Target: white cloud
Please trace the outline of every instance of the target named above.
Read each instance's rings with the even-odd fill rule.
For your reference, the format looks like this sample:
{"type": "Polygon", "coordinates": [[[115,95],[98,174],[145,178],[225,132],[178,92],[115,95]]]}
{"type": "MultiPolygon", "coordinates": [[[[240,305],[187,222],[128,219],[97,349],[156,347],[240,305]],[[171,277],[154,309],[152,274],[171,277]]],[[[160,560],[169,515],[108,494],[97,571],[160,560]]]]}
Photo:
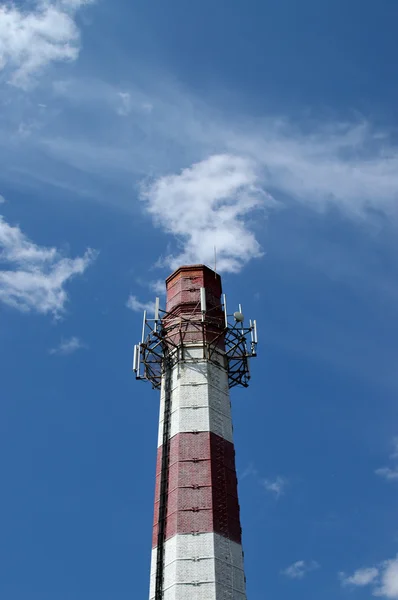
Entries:
{"type": "Polygon", "coordinates": [[[393,600],[398,600],[398,557],[385,561],[374,567],[358,569],[352,576],[346,576],[344,572],[339,574],[342,586],[364,587],[369,585],[372,586],[372,595],[393,600]]]}
{"type": "Polygon", "coordinates": [[[251,259],[262,255],[260,246],[244,219],[248,215],[257,209],[274,204],[273,199],[261,189],[255,163],[249,159],[226,154],[212,156],[183,170],[180,174],[165,176],[142,188],[141,198],[145,201],[146,210],[153,216],[154,223],[179,239],[182,248],[181,253],[176,256],[168,256],[164,261],[169,267],[174,268],[181,264],[201,263],[212,264],[214,260],[214,247],[216,246],[218,259],[217,266],[220,271],[237,272],[251,259]]]}
{"type": "Polygon", "coordinates": [[[163,280],[158,280],[150,282],[149,286],[151,290],[160,296],[165,295],[166,291],[165,281],[163,280]]]}
{"type": "Polygon", "coordinates": [[[90,3],[94,0],[37,0],[30,10],[23,9],[12,3],[0,4],[0,71],[5,70],[6,74],[13,85],[24,88],[28,87],[33,77],[43,70],[50,63],[60,61],[73,61],[78,58],[80,47],[80,34],[74,19],[74,12],[85,5],[90,3]]]}
{"type": "Polygon", "coordinates": [[[0,193],[0,204],[5,203],[5,199],[0,193]]]}
{"type": "Polygon", "coordinates": [[[254,463],[249,463],[248,465],[242,472],[238,477],[242,480],[248,477],[254,477],[259,480],[258,471],[253,464],[254,463]]]}
{"type": "Polygon", "coordinates": [[[315,561],[311,561],[307,562],[302,560],[296,562],[282,571],[281,573],[286,576],[292,579],[302,579],[306,575],[311,572],[319,568],[319,564],[315,561]]]}
{"type": "Polygon", "coordinates": [[[275,495],[276,499],[283,495],[288,484],[288,482],[284,477],[279,476],[274,480],[266,479],[262,481],[264,488],[269,492],[275,495]]]}
{"type": "Polygon", "coordinates": [[[393,599],[398,599],[398,557],[391,560],[386,561],[382,566],[382,571],[378,587],[374,591],[374,595],[386,598],[393,599]]]}
{"type": "Polygon", "coordinates": [[[393,451],[390,455],[390,460],[394,463],[392,467],[386,467],[380,468],[375,471],[376,474],[384,478],[388,481],[398,481],[398,438],[393,439],[393,451]]]}
{"type": "Polygon", "coordinates": [[[142,302],[138,300],[136,296],[132,295],[131,294],[127,302],[126,306],[133,311],[138,312],[142,312],[145,310],[149,312],[154,312],[155,308],[155,303],[153,302],[142,302]]]}
{"type": "Polygon", "coordinates": [[[346,576],[344,573],[340,573],[340,579],[343,586],[356,586],[360,587],[368,585],[375,581],[379,574],[379,570],[374,567],[370,568],[366,568],[358,569],[354,574],[350,576],[346,576]]]}
{"type": "Polygon", "coordinates": [[[81,257],[73,259],[63,257],[56,248],[49,248],[38,245],[30,241],[18,226],[11,226],[0,215],[0,263],[5,264],[7,268],[0,271],[0,301],[14,308],[24,312],[30,312],[34,311],[43,314],[52,314],[58,317],[64,310],[68,297],[64,288],[65,284],[74,276],[83,274],[96,257],[96,252],[90,249],[81,257]]]}
{"type": "Polygon", "coordinates": [[[120,101],[120,105],[117,110],[117,113],[121,116],[126,116],[130,113],[132,109],[131,102],[131,95],[127,92],[119,92],[118,97],[119,95],[120,101]]]}
{"type": "MultiPolygon", "coordinates": [[[[201,101],[172,86],[162,83],[161,91],[154,89],[154,83],[139,86],[129,85],[122,89],[97,80],[57,82],[53,90],[66,104],[64,111],[50,122],[58,132],[52,136],[49,129],[42,128],[32,135],[41,159],[42,168],[38,168],[38,155],[31,173],[32,177],[48,181],[48,157],[57,159],[57,173],[62,171],[70,184],[68,166],[123,188],[125,193],[100,198],[131,210],[131,182],[133,177],[154,176],[154,184],[145,187],[160,203],[160,194],[166,195],[166,183],[174,195],[177,186],[187,185],[186,179],[189,175],[207,185],[205,167],[210,168],[214,156],[231,157],[246,164],[258,190],[268,190],[282,204],[291,205],[292,199],[316,211],[337,207],[344,215],[356,220],[372,219],[375,213],[390,216],[396,213],[398,201],[398,149],[392,138],[377,131],[368,123],[306,123],[302,131],[284,119],[255,119],[239,115],[226,120],[201,101]],[[92,125],[83,138],[75,133],[88,109],[92,117],[92,125]],[[68,103],[74,108],[65,120],[68,103]],[[117,112],[122,112],[126,117],[121,120],[117,112]],[[145,107],[152,111],[150,117],[145,112],[145,107]],[[178,174],[182,166],[187,169],[178,174]]],[[[175,230],[167,213],[159,224],[170,232],[175,230]]],[[[190,245],[185,237],[182,256],[186,247],[194,254],[200,243],[193,240],[190,245]]],[[[176,235],[184,239],[185,231],[176,235]]],[[[248,220],[250,213],[240,219],[248,220]]],[[[96,189],[95,196],[102,196],[96,189]]],[[[85,194],[87,185],[83,184],[85,194]]],[[[191,208],[187,199],[186,206],[191,208]]]]}
{"type": "Polygon", "coordinates": [[[275,479],[264,478],[259,472],[257,468],[253,463],[249,463],[240,475],[240,479],[244,479],[249,477],[254,479],[258,485],[259,485],[264,489],[275,497],[275,499],[279,499],[284,493],[289,484],[289,482],[287,478],[278,475],[275,479]]]}
{"type": "Polygon", "coordinates": [[[83,6],[91,4],[97,0],[60,0],[59,3],[62,6],[67,10],[76,10],[82,7],[83,6]]]}
{"type": "MultiPolygon", "coordinates": [[[[71,104],[76,108],[90,104],[94,119],[99,111],[103,118],[105,110],[107,113],[107,119],[112,129],[116,125],[120,125],[126,134],[126,123],[117,119],[116,123],[112,123],[112,117],[114,117],[114,113],[120,117],[129,117],[129,124],[136,118],[140,120],[142,126],[142,120],[149,116],[153,109],[153,105],[149,96],[132,87],[121,90],[105,82],[96,80],[88,80],[82,81],[71,79],[52,81],[51,91],[54,93],[58,100],[62,99],[71,104]]],[[[100,123],[96,123],[96,130],[101,129],[100,123]]],[[[114,164],[110,164],[110,168],[114,168],[114,164]]]]}
{"type": "Polygon", "coordinates": [[[398,460],[398,437],[395,437],[392,442],[393,450],[393,451],[390,456],[391,460],[392,459],[398,460]]]}
{"type": "MultiPolygon", "coordinates": [[[[337,208],[343,216],[363,224],[394,217],[398,206],[398,148],[393,138],[377,131],[368,123],[304,123],[302,129],[283,119],[255,119],[241,115],[230,115],[228,120],[199,99],[191,97],[175,85],[157,84],[156,77],[150,77],[151,83],[140,73],[143,85],[126,84],[124,88],[96,80],[73,80],[55,85],[58,102],[62,99],[64,106],[59,115],[40,115],[51,126],[38,128],[29,137],[29,152],[22,152],[21,144],[15,151],[9,143],[0,144],[0,159],[3,177],[15,178],[15,162],[29,185],[48,184],[69,188],[85,197],[93,197],[126,211],[136,211],[136,204],[131,192],[131,181],[151,176],[152,183],[145,185],[146,204],[161,228],[175,236],[181,245],[180,251],[168,251],[165,263],[174,267],[177,261],[194,258],[213,264],[214,231],[217,221],[207,230],[195,222],[201,206],[205,214],[218,218],[219,214],[199,192],[210,185],[206,174],[216,157],[225,157],[240,162],[251,175],[247,179],[252,182],[267,209],[270,200],[263,190],[268,190],[282,206],[291,207],[298,203],[316,211],[326,211],[331,207],[337,208]],[[181,188],[188,189],[188,178],[197,181],[197,193],[192,201],[184,195],[185,213],[173,201],[181,188]],[[131,111],[122,120],[117,113],[122,101],[120,93],[131,101],[131,111]],[[89,109],[91,117],[84,136],[80,135],[82,119],[89,109]],[[153,108],[150,117],[138,108],[145,105],[153,108]],[[184,218],[186,212],[192,218],[193,226],[184,218]],[[113,195],[104,191],[114,187],[113,195]]],[[[238,270],[245,260],[260,252],[257,242],[264,233],[264,217],[249,211],[236,217],[244,232],[252,235],[238,257],[221,257],[227,270],[238,270]],[[256,219],[256,229],[250,225],[256,219]]],[[[347,262],[366,271],[366,262],[357,265],[342,245],[342,260],[337,259],[333,251],[330,258],[311,253],[305,258],[325,270],[331,266],[345,272],[347,262]]],[[[221,247],[234,248],[235,229],[231,231],[221,222],[221,247]]],[[[289,240],[281,240],[280,246],[289,248],[289,240]]],[[[8,119],[3,128],[10,127],[8,119]]],[[[30,122],[26,114],[24,122],[30,122]]]]}
{"type": "MultiPolygon", "coordinates": [[[[264,221],[270,208],[275,206],[267,192],[278,201],[278,206],[290,208],[299,203],[314,211],[326,211],[331,207],[337,208],[343,216],[363,224],[393,216],[398,206],[398,149],[393,139],[374,130],[370,124],[308,123],[301,129],[282,119],[258,119],[236,115],[227,121],[203,102],[172,86],[162,85],[161,91],[141,78],[145,85],[118,87],[96,81],[74,81],[57,86],[57,95],[72,106],[74,125],[58,123],[57,135],[52,136],[44,128],[33,134],[42,166],[38,169],[36,157],[34,169],[26,167],[33,179],[49,182],[48,158],[56,159],[57,177],[50,182],[62,186],[72,183],[84,195],[92,195],[127,211],[137,210],[131,192],[131,181],[147,178],[142,193],[145,207],[158,227],[175,238],[161,263],[171,269],[181,262],[203,262],[213,266],[214,244],[218,249],[220,271],[237,271],[252,258],[261,255],[260,240],[266,250],[264,221]],[[93,124],[83,139],[70,132],[78,130],[79,120],[89,108],[93,124]],[[154,107],[149,119],[139,108],[143,103],[154,107]],[[254,206],[245,206],[242,198],[247,193],[254,206]],[[104,195],[108,185],[117,188],[117,193],[104,195]],[[117,112],[128,113],[121,120],[117,112]],[[264,207],[263,215],[254,213],[264,207]],[[217,184],[223,181],[224,189],[217,184]]],[[[323,269],[336,268],[341,274],[347,263],[343,245],[343,260],[337,260],[333,249],[331,258],[311,253],[303,258],[323,269]]],[[[281,241],[280,246],[289,247],[289,239],[281,241]]],[[[357,272],[356,260],[348,257],[357,272]]],[[[305,241],[299,247],[306,249],[305,241]]]]}
{"type": "Polygon", "coordinates": [[[50,354],[57,355],[69,355],[75,352],[80,349],[84,349],[88,347],[77,337],[71,337],[70,339],[61,341],[61,343],[56,347],[50,350],[50,354]]]}
{"type": "Polygon", "coordinates": [[[389,215],[396,212],[398,196],[398,149],[392,137],[375,129],[366,121],[361,123],[317,122],[305,123],[302,130],[283,118],[254,119],[243,115],[235,115],[226,120],[200,99],[191,96],[173,84],[168,86],[162,78],[161,91],[154,89],[153,79],[139,87],[130,86],[122,92],[134,107],[147,106],[152,109],[151,118],[146,120],[136,108],[129,115],[129,123],[137,135],[132,137],[118,118],[111,129],[108,118],[104,123],[103,108],[110,104],[110,97],[116,98],[120,109],[120,92],[100,81],[74,82],[72,91],[66,92],[65,98],[78,95],[83,113],[90,105],[98,116],[97,138],[83,144],[80,138],[73,139],[67,132],[64,138],[44,141],[58,158],[75,163],[77,152],[80,168],[86,164],[91,172],[93,151],[95,147],[98,172],[115,172],[115,167],[124,169],[128,178],[132,174],[177,172],[180,167],[203,161],[215,154],[236,156],[251,162],[256,171],[258,186],[269,190],[281,202],[288,196],[315,210],[323,210],[333,205],[353,219],[362,219],[375,209],[389,215]],[[126,155],[132,158],[129,162],[125,160],[126,155]]]}
{"type": "Polygon", "coordinates": [[[119,101],[117,106],[116,111],[119,116],[127,117],[133,111],[149,114],[153,111],[153,105],[149,102],[145,101],[141,98],[137,98],[133,97],[131,93],[127,92],[119,92],[117,96],[119,101]]]}
{"type": "Polygon", "coordinates": [[[367,123],[357,125],[333,123],[328,126],[320,125],[305,133],[295,130],[287,121],[268,122],[267,129],[262,136],[257,134],[245,135],[229,141],[233,149],[237,144],[241,151],[256,157],[266,170],[264,181],[266,185],[281,192],[315,210],[323,210],[335,205],[347,216],[353,219],[362,219],[369,215],[369,211],[376,209],[388,215],[396,214],[398,195],[398,149],[390,141],[387,135],[383,135],[376,131],[367,123]]]}
{"type": "Polygon", "coordinates": [[[398,480],[398,467],[394,468],[384,467],[385,468],[380,468],[375,471],[376,474],[384,478],[388,481],[394,481],[398,480]]]}

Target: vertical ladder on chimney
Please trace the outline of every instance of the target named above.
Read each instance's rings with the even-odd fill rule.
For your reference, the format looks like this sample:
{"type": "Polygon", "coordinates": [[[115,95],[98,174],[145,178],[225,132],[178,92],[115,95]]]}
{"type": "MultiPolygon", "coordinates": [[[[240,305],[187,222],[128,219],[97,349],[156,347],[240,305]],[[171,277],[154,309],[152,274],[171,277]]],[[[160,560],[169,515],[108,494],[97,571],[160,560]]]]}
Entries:
{"type": "Polygon", "coordinates": [[[166,357],[164,361],[165,366],[164,385],[165,396],[164,403],[163,431],[160,488],[159,509],[158,524],[157,557],[155,592],[155,600],[163,600],[165,556],[165,544],[168,496],[170,445],[171,411],[171,387],[172,367],[171,360],[166,357]]]}

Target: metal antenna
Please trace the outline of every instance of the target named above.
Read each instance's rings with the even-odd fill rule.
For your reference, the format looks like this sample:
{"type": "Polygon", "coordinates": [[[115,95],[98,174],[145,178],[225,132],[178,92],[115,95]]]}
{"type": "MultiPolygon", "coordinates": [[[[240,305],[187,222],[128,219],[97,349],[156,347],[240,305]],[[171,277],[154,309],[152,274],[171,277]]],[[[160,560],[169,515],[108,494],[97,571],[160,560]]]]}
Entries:
{"type": "Polygon", "coordinates": [[[225,323],[225,327],[228,328],[228,320],[227,307],[227,303],[226,296],[227,295],[223,294],[223,298],[224,312],[225,323]]]}
{"type": "Polygon", "coordinates": [[[224,293],[220,299],[219,312],[216,325],[213,325],[213,317],[208,314],[213,308],[211,296],[204,287],[197,287],[198,301],[194,314],[184,314],[175,320],[173,313],[161,311],[158,298],[155,302],[154,318],[148,319],[146,310],[143,317],[141,342],[135,347],[133,357],[133,370],[137,379],[150,381],[154,388],[160,389],[165,375],[165,369],[171,360],[172,365],[191,359],[185,359],[182,352],[174,352],[175,349],[187,347],[190,343],[190,339],[200,339],[206,352],[207,360],[217,365],[218,344],[221,339],[225,345],[225,353],[228,365],[228,379],[230,388],[239,385],[247,387],[250,377],[248,359],[257,355],[257,345],[258,341],[257,324],[256,320],[250,320],[248,326],[245,326],[242,305],[238,304],[238,311],[228,316],[227,298],[224,293]],[[215,335],[207,340],[206,335],[207,331],[215,335]],[[248,336],[250,346],[245,345],[248,336]],[[218,335],[215,328],[219,329],[218,335]],[[167,317],[172,314],[172,318],[167,317]]]}
{"type": "Polygon", "coordinates": [[[144,310],[143,322],[142,331],[142,338],[141,343],[144,343],[145,339],[145,330],[147,318],[147,312],[148,311],[144,310]]]}
{"type": "Polygon", "coordinates": [[[207,308],[206,301],[206,289],[204,288],[200,288],[200,295],[201,305],[202,319],[204,322],[206,313],[207,308]]]}
{"type": "Polygon", "coordinates": [[[214,247],[214,261],[215,267],[214,265],[215,278],[217,278],[217,249],[215,245],[214,247]]]}
{"type": "Polygon", "coordinates": [[[155,322],[154,329],[155,333],[157,330],[159,318],[160,301],[159,297],[157,297],[155,303],[155,310],[154,320],[155,322]]]}

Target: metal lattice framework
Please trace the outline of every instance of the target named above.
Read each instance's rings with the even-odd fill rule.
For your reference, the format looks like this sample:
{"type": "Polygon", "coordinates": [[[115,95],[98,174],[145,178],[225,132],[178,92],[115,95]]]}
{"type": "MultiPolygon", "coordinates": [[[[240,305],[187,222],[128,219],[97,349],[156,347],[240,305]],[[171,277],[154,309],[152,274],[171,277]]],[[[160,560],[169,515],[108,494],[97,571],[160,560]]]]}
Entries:
{"type": "Polygon", "coordinates": [[[220,355],[226,356],[230,389],[239,385],[248,388],[250,377],[249,359],[257,355],[257,328],[256,321],[249,321],[249,327],[244,327],[241,305],[238,312],[231,315],[227,314],[226,300],[224,295],[224,305],[218,308],[219,313],[221,308],[224,315],[220,323],[220,318],[211,315],[212,311],[207,311],[205,306],[198,304],[189,315],[176,315],[164,311],[159,308],[159,299],[156,299],[155,318],[149,319],[145,310],[144,314],[142,336],[141,342],[134,347],[133,368],[137,379],[141,380],[150,381],[154,389],[160,389],[165,367],[166,358],[169,366],[179,362],[201,360],[206,359],[219,365],[220,355]],[[183,351],[193,345],[198,346],[201,343],[203,348],[203,357],[194,359],[183,351]],[[219,346],[225,346],[225,351],[221,350],[219,346]]]}

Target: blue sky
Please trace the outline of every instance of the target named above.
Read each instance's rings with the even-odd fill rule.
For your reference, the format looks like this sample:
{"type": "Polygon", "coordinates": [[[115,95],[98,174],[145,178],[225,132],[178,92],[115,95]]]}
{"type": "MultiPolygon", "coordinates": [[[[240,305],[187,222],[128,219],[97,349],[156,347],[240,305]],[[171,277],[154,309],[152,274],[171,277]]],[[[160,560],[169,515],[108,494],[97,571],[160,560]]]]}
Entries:
{"type": "Polygon", "coordinates": [[[132,379],[131,348],[140,336],[142,305],[152,301],[161,281],[180,262],[211,262],[215,243],[230,307],[242,302],[246,315],[259,321],[260,355],[252,365],[252,387],[232,393],[248,596],[249,600],[398,598],[398,523],[396,510],[398,477],[398,334],[397,235],[398,163],[397,0],[210,1],[42,0],[0,2],[0,353],[1,364],[0,443],[0,596],[6,600],[123,600],[148,597],[158,404],[157,393],[132,379]]]}

